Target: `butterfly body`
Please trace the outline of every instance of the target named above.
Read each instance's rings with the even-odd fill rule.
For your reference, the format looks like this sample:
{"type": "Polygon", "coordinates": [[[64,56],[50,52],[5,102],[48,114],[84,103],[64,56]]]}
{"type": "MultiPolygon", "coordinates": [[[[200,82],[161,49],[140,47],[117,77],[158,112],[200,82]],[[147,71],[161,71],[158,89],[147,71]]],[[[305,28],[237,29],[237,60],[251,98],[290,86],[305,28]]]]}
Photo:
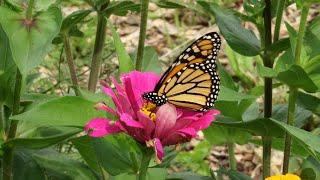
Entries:
{"type": "Polygon", "coordinates": [[[196,111],[205,111],[213,107],[218,95],[220,80],[217,71],[217,67],[216,63],[217,55],[221,45],[221,41],[219,35],[215,32],[211,32],[201,37],[189,46],[185,50],[173,63],[163,75],[152,92],[148,92],[143,95],[143,98],[159,106],[160,106],[168,102],[178,107],[190,109],[196,111]]]}

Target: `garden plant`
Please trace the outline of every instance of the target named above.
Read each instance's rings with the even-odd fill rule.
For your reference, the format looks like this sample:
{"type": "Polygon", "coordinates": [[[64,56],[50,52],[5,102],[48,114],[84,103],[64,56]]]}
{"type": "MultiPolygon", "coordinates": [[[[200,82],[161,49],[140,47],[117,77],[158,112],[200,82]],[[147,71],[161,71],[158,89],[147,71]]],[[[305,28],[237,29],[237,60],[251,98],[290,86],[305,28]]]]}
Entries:
{"type": "MultiPolygon", "coordinates": [[[[183,180],[214,179],[248,180],[255,179],[320,180],[320,15],[320,0],[139,0],[72,0],[68,1],[54,0],[0,0],[0,179],[6,180],[31,179],[129,179],[150,180],[179,179],[183,180]],[[193,43],[202,50],[201,41],[210,43],[212,49],[201,57],[215,60],[205,69],[213,83],[206,107],[215,106],[207,111],[193,111],[190,104],[178,105],[169,100],[163,99],[164,104],[155,105],[145,93],[162,90],[154,87],[175,79],[169,74],[184,63],[179,55],[190,51],[189,45],[193,43]],[[246,173],[239,166],[236,154],[238,145],[249,145],[262,151],[261,164],[258,176],[246,173]],[[138,34],[133,36],[137,46],[131,52],[124,41],[120,30],[131,31],[119,22],[122,18],[134,25],[135,18],[130,19],[133,15],[138,17],[138,34]],[[192,40],[173,35],[167,21],[171,21],[182,36],[188,36],[185,32],[190,26],[182,18],[186,12],[191,13],[187,18],[192,25],[200,17],[208,30],[191,33],[192,40]],[[226,147],[228,164],[212,168],[209,156],[212,147],[226,147]],[[161,48],[148,46],[147,39],[154,39],[161,32],[170,50],[170,55],[159,56],[162,49],[160,41],[155,43],[161,48]],[[280,172],[273,172],[272,151],[282,153],[280,172]],[[157,18],[163,19],[158,25],[165,28],[148,36],[149,23],[157,18]],[[295,7],[298,15],[295,25],[283,18],[290,7],[295,7]],[[167,75],[160,79],[168,67],[167,75]],[[167,11],[173,15],[168,19],[167,11]],[[226,62],[219,61],[227,58],[226,62]]],[[[187,59],[194,54],[184,54],[181,58],[187,59]]],[[[195,66],[187,65],[184,70],[195,66]]],[[[202,61],[197,68],[201,69],[202,61]]]]}

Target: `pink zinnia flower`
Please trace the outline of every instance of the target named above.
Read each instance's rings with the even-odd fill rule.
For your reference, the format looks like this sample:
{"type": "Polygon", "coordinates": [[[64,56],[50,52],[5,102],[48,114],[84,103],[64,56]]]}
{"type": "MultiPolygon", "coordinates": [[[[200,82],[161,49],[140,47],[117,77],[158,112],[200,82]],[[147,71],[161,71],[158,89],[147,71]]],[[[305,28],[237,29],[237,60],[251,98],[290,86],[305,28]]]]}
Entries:
{"type": "Polygon", "coordinates": [[[123,132],[131,136],[141,143],[145,143],[149,147],[153,147],[156,154],[156,159],[159,164],[164,156],[163,146],[173,145],[189,141],[197,135],[197,132],[208,127],[215,118],[220,112],[217,110],[210,110],[206,112],[199,112],[178,108],[168,103],[159,107],[147,102],[142,98],[142,94],[152,91],[159,79],[159,76],[153,73],[147,72],[139,72],[135,71],[121,76],[122,85],[116,82],[116,80],[112,79],[115,86],[115,90],[109,87],[103,87],[103,91],[113,99],[116,109],[111,108],[102,103],[97,104],[96,108],[100,110],[104,110],[118,117],[120,120],[114,121],[104,118],[96,118],[89,121],[85,127],[85,131],[87,131],[89,136],[96,137],[100,137],[111,134],[123,132]]]}

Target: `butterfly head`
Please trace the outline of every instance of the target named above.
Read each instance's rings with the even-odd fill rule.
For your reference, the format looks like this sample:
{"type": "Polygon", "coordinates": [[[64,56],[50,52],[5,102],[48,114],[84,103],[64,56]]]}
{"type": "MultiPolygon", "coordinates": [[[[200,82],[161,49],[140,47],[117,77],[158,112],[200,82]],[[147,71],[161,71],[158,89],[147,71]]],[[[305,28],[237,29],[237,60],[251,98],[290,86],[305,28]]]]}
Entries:
{"type": "Polygon", "coordinates": [[[167,97],[164,95],[160,96],[159,97],[157,93],[153,92],[147,92],[149,93],[144,93],[143,96],[144,99],[153,103],[157,106],[160,106],[166,103],[167,101],[167,97]]]}

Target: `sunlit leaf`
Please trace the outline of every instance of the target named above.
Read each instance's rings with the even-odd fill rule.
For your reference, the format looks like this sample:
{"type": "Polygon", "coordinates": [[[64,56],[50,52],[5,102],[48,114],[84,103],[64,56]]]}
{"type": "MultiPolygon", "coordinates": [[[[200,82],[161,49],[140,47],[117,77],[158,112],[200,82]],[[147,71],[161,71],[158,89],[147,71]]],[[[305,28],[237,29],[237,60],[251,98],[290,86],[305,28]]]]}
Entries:
{"type": "Polygon", "coordinates": [[[22,74],[26,75],[30,70],[39,65],[44,56],[48,51],[51,45],[52,40],[59,33],[62,17],[60,9],[53,7],[51,7],[46,11],[38,13],[32,22],[27,22],[23,19],[25,19],[24,14],[20,14],[4,7],[0,7],[0,23],[9,40],[10,48],[12,52],[12,57],[22,74]]]}
{"type": "Polygon", "coordinates": [[[241,23],[238,17],[234,15],[234,13],[230,10],[224,9],[213,3],[208,3],[204,1],[198,1],[199,4],[209,13],[215,16],[217,21],[217,24],[223,36],[226,40],[231,48],[235,51],[243,55],[248,56],[254,56],[259,54],[260,50],[260,43],[259,39],[255,36],[253,32],[249,30],[242,27],[241,23]]]}

